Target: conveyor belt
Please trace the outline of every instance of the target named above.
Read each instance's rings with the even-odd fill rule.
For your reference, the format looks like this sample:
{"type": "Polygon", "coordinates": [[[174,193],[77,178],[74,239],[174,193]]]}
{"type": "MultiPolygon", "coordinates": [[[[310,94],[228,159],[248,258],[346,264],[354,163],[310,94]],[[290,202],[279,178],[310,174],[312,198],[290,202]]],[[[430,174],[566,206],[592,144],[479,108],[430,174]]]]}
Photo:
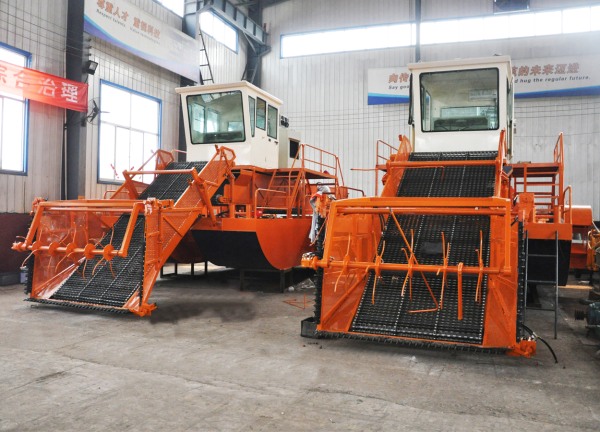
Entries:
{"type": "MultiPolygon", "coordinates": [[[[139,199],[155,198],[161,200],[171,199],[175,201],[180,197],[187,188],[191,179],[191,174],[183,173],[185,174],[170,174],[158,175],[154,181],[147,187],[145,191],[140,194],[139,199]]],[[[199,174],[208,162],[171,162],[166,169],[169,170],[181,170],[195,168],[199,174]]]]}
{"type": "MultiPolygon", "coordinates": [[[[145,235],[144,216],[139,215],[135,225],[129,247],[128,256],[124,258],[114,258],[110,263],[97,257],[81,264],[79,267],[49,299],[28,299],[32,301],[38,301],[43,303],[67,305],[79,307],[83,304],[88,304],[107,308],[122,308],[131,297],[142,285],[144,273],[145,235]]],[[[160,200],[170,199],[177,201],[188,187],[191,178],[190,174],[160,174],[155,179],[140,196],[139,200],[154,197],[160,200]]],[[[121,246],[130,216],[126,214],[121,216],[113,226],[101,240],[98,246],[100,249],[110,243],[118,250],[121,246]]],[[[207,162],[185,162],[183,163],[172,163],[165,169],[170,170],[195,168],[199,173],[207,162]]]]}
{"type": "MultiPolygon", "coordinates": [[[[453,275],[448,277],[444,293],[443,308],[435,312],[413,313],[409,311],[435,308],[435,304],[420,274],[415,271],[412,281],[412,300],[407,283],[404,297],[401,293],[406,272],[383,272],[375,287],[375,303],[372,299],[375,276],[371,271],[351,328],[352,332],[469,343],[482,343],[487,279],[482,280],[482,301],[475,302],[477,277],[463,275],[463,320],[458,320],[457,278],[453,275]]],[[[483,236],[483,252],[484,266],[489,264],[489,216],[425,215],[397,215],[398,221],[410,243],[411,229],[414,234],[414,252],[419,264],[442,265],[442,231],[451,246],[449,265],[456,265],[460,262],[467,266],[479,266],[477,251],[480,243],[480,231],[483,236]]],[[[403,197],[488,197],[493,195],[495,175],[494,166],[467,165],[442,168],[407,168],[396,195],[403,197]]],[[[379,245],[380,254],[385,242],[383,261],[389,263],[407,263],[406,255],[402,249],[407,248],[394,221],[389,218],[379,245]]],[[[413,153],[410,160],[417,161],[471,160],[490,160],[496,157],[496,152],[455,152],[451,153],[413,153]]],[[[439,301],[441,286],[441,275],[425,274],[435,296],[439,301]]]]}
{"type": "MultiPolygon", "coordinates": [[[[109,263],[105,261],[99,264],[101,258],[97,257],[81,264],[78,269],[61,287],[50,299],[55,300],[69,301],[117,307],[122,307],[125,303],[142,284],[145,243],[144,232],[144,216],[138,216],[129,248],[129,252],[127,258],[115,258],[109,263]]],[[[122,215],[113,227],[114,236],[110,230],[101,241],[100,247],[107,245],[110,241],[112,235],[112,243],[116,250],[120,248],[129,219],[129,215],[122,215]]]]}

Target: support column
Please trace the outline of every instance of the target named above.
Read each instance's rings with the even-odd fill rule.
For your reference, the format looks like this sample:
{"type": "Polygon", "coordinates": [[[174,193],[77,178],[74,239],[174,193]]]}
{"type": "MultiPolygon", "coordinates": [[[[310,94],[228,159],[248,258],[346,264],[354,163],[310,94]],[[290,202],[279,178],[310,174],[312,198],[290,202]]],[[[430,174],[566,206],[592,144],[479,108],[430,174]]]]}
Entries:
{"type": "MultiPolygon", "coordinates": [[[[62,178],[62,193],[64,199],[75,199],[85,195],[85,184],[86,176],[85,172],[86,150],[86,129],[85,114],[74,111],[67,110],[64,128],[66,133],[66,145],[62,151],[67,153],[63,159],[67,163],[63,167],[64,172],[62,178]]],[[[83,39],[84,35],[84,2],[80,0],[68,0],[67,38],[66,49],[66,79],[82,82],[88,77],[83,71],[83,64],[87,59],[84,55],[83,39]]]]}

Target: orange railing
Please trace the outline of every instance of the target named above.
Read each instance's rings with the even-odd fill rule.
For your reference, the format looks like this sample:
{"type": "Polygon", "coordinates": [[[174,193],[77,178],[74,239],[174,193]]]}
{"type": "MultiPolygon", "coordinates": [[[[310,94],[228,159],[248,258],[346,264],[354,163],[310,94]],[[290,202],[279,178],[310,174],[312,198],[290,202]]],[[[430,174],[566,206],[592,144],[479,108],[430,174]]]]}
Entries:
{"type": "MultiPolygon", "coordinates": [[[[103,195],[103,199],[135,199],[149,184],[135,179],[135,175],[128,180],[126,179],[124,183],[116,190],[106,190],[103,195]]],[[[151,155],[136,171],[141,177],[143,180],[143,175],[149,175],[149,172],[143,172],[145,167],[150,164],[151,161],[155,160],[155,170],[159,171],[164,170],[169,163],[175,160],[174,152],[181,152],[178,150],[174,150],[170,152],[163,150],[158,150],[151,155]]],[[[157,174],[153,174],[155,179],[157,174]]],[[[134,172],[131,169],[130,172],[134,172]]]]}
{"type": "Polygon", "coordinates": [[[567,186],[563,192],[562,197],[562,201],[561,210],[562,208],[561,217],[561,222],[573,223],[573,219],[572,212],[573,214],[572,203],[572,190],[571,186],[567,186]],[[568,205],[566,201],[567,193],[568,191],[568,198],[569,196],[568,205]]]}
{"type": "Polygon", "coordinates": [[[344,184],[343,174],[341,168],[338,156],[333,153],[327,151],[308,144],[301,144],[299,148],[297,156],[291,168],[295,168],[308,169],[325,173],[329,173],[337,178],[336,182],[340,185],[344,184]],[[296,166],[296,161],[299,161],[300,167],[296,166]]]}

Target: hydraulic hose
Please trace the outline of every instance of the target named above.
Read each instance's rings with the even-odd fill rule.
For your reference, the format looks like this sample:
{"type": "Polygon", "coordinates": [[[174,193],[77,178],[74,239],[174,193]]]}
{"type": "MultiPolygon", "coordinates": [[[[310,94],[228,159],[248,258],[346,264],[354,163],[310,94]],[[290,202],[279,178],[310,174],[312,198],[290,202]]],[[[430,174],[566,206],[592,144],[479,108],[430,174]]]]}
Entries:
{"type": "Polygon", "coordinates": [[[552,348],[546,341],[525,325],[521,323],[521,327],[527,331],[530,335],[536,339],[538,339],[546,345],[550,351],[554,359],[556,364],[558,364],[558,360],[556,355],[553,349],[552,348]]]}

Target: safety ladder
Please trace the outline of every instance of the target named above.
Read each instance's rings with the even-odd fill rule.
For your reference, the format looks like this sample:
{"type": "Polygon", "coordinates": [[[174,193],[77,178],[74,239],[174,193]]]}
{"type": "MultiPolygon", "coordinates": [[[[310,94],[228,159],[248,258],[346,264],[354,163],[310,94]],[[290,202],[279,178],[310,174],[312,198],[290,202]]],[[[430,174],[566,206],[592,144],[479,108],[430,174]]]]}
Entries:
{"type": "Polygon", "coordinates": [[[558,231],[555,231],[555,244],[554,253],[529,253],[529,236],[526,230],[525,237],[525,257],[525,294],[524,296],[525,308],[547,311],[554,311],[554,339],[557,339],[558,306],[559,292],[558,286],[559,264],[559,244],[558,231]],[[527,307],[527,293],[529,284],[533,284],[554,285],[554,304],[552,308],[534,307],[527,307]],[[553,260],[554,266],[554,279],[529,279],[529,259],[532,258],[550,262],[553,260]]]}
{"type": "Polygon", "coordinates": [[[200,56],[200,62],[199,66],[200,70],[200,84],[203,85],[209,82],[214,83],[213,75],[207,51],[203,33],[200,28],[199,33],[201,43],[200,56]]]}

